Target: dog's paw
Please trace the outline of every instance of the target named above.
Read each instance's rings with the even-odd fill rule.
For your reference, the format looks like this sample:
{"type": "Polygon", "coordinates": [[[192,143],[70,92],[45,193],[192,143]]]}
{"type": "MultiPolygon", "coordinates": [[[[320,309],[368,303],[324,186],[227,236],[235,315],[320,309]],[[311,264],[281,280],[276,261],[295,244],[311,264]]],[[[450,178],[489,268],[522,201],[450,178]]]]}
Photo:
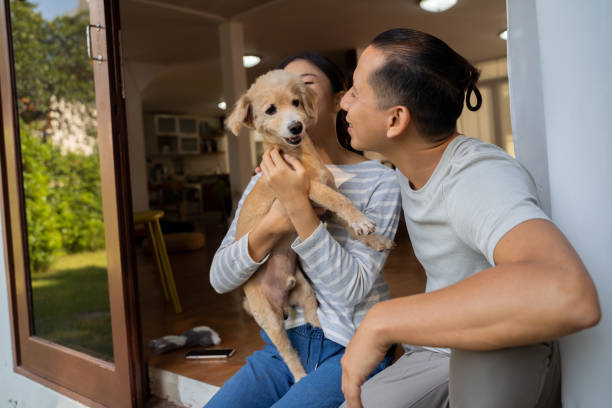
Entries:
{"type": "Polygon", "coordinates": [[[392,249],[396,245],[393,241],[386,237],[382,235],[376,234],[369,234],[371,235],[360,236],[359,240],[366,245],[378,251],[383,251],[392,249]]]}
{"type": "Polygon", "coordinates": [[[372,233],[375,229],[376,223],[367,217],[362,215],[362,216],[349,223],[350,228],[352,229],[357,236],[364,236],[372,233]]]}

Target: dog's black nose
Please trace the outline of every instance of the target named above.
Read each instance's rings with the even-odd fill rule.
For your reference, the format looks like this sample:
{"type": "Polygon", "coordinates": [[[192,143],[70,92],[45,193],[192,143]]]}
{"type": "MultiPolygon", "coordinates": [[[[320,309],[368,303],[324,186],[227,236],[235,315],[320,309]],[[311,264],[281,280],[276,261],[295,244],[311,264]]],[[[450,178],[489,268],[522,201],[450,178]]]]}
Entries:
{"type": "Polygon", "coordinates": [[[291,133],[295,135],[299,135],[302,131],[303,127],[302,123],[298,121],[294,121],[288,127],[291,133]]]}

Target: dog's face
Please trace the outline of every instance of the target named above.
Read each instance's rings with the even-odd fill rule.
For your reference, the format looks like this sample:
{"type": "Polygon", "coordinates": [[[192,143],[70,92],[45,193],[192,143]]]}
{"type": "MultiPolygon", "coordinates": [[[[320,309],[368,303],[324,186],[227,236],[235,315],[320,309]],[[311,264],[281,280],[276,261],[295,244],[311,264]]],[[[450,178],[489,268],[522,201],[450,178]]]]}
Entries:
{"type": "Polygon", "coordinates": [[[257,130],[267,142],[280,144],[289,148],[298,147],[301,143],[307,126],[316,120],[315,100],[317,95],[305,84],[299,76],[282,70],[273,70],[259,77],[246,93],[237,102],[232,112],[226,121],[226,126],[233,134],[238,135],[240,128],[244,126],[257,130]]]}

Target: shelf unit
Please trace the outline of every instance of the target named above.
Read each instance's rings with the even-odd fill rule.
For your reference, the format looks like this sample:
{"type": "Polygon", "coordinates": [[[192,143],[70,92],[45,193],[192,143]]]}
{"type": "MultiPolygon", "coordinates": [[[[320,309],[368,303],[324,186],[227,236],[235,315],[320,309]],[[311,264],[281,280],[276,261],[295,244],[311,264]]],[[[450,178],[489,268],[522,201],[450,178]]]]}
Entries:
{"type": "Polygon", "coordinates": [[[148,172],[152,171],[153,167],[160,163],[163,167],[165,174],[177,175],[180,177],[184,175],[222,174],[228,173],[229,165],[227,154],[227,137],[223,130],[222,118],[209,116],[202,116],[183,114],[176,114],[165,112],[144,112],[144,122],[146,153],[148,161],[148,172]]]}
{"type": "Polygon", "coordinates": [[[169,115],[154,115],[154,130],[156,138],[156,143],[157,153],[167,154],[195,154],[200,153],[199,119],[192,117],[169,115]]]}

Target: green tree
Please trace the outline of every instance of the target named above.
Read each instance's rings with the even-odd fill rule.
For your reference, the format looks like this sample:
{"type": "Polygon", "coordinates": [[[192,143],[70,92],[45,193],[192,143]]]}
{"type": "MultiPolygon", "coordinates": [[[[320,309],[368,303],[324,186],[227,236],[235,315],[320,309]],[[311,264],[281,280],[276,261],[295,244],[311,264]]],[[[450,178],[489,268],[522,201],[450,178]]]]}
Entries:
{"type": "Polygon", "coordinates": [[[10,6],[18,104],[20,117],[27,123],[37,120],[46,120],[50,107],[51,96],[70,102],[76,101],[91,105],[95,104],[94,88],[92,83],[93,73],[92,63],[88,57],[85,29],[89,21],[88,11],[82,11],[73,16],[59,16],[51,21],[46,21],[36,9],[36,4],[26,0],[10,0],[10,6]]]}
{"type": "MultiPolygon", "coordinates": [[[[85,29],[89,21],[88,11],[81,11],[73,15],[59,16],[47,22],[36,9],[37,5],[27,0],[11,0],[10,5],[18,107],[20,119],[20,135],[30,269],[38,271],[47,269],[57,255],[104,248],[104,230],[100,178],[100,165],[97,151],[90,155],[68,152],[64,154],[44,134],[50,130],[50,116],[53,98],[70,103],[79,103],[91,107],[82,114],[93,116],[95,101],[92,64],[87,55],[85,29]]],[[[96,137],[96,129],[85,129],[90,137],[96,137]]]]}

